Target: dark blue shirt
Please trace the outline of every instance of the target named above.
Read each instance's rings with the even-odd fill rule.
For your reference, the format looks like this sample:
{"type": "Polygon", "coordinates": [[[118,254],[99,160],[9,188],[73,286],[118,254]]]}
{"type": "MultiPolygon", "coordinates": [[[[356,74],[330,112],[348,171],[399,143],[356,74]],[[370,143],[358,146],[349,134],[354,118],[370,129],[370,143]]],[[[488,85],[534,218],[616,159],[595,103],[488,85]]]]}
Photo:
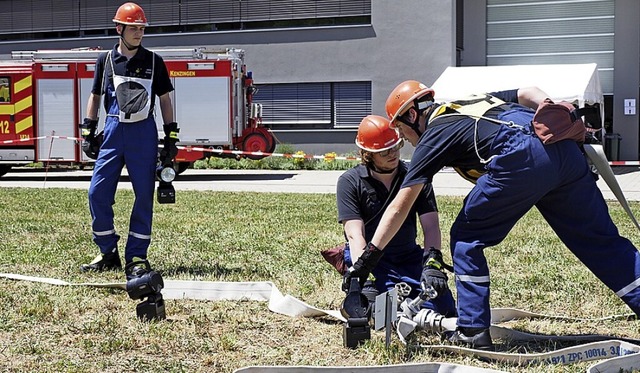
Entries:
{"type": "MultiPolygon", "coordinates": [[[[338,219],[340,223],[350,220],[361,219],[365,222],[365,238],[367,242],[371,240],[383,214],[382,208],[394,198],[400,188],[406,174],[407,168],[404,162],[400,162],[398,172],[392,184],[391,191],[387,190],[383,183],[371,176],[365,165],[359,165],[347,171],[339,177],[337,185],[337,197],[338,219]]],[[[426,213],[437,211],[437,205],[432,186],[428,185],[421,192],[413,206],[407,218],[391,241],[387,246],[415,248],[417,235],[417,217],[426,213]]]]}
{"type": "MultiPolygon", "coordinates": [[[[433,176],[445,166],[457,168],[464,171],[475,170],[484,171],[484,166],[480,160],[479,156],[485,159],[490,157],[490,152],[494,138],[501,125],[486,120],[480,119],[477,126],[477,141],[475,137],[476,119],[466,116],[441,117],[436,117],[427,127],[425,131],[421,136],[412,157],[410,166],[402,187],[406,187],[418,184],[432,183],[433,176]],[[478,152],[476,153],[476,142],[478,152]]],[[[523,107],[517,103],[517,89],[490,93],[493,96],[505,101],[506,104],[489,110],[484,116],[494,118],[503,111],[515,106],[523,107]]]]}

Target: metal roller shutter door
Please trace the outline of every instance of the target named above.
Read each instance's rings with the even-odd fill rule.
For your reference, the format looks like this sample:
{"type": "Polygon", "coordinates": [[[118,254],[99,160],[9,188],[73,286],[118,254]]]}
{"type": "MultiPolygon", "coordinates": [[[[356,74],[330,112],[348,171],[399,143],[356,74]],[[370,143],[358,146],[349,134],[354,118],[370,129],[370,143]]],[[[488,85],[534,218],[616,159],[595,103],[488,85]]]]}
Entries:
{"type": "Polygon", "coordinates": [[[488,66],[528,64],[544,64],[597,63],[600,80],[605,94],[613,93],[614,46],[614,0],[555,0],[543,1],[521,0],[487,0],[487,51],[486,62],[488,66]]]}

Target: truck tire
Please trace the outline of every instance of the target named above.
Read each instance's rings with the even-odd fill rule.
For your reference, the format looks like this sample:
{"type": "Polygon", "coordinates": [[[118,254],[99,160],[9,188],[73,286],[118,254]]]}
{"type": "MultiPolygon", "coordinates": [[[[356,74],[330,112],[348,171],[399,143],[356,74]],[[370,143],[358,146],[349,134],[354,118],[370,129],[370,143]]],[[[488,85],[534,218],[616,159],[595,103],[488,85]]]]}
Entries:
{"type": "MultiPolygon", "coordinates": [[[[259,152],[267,153],[271,146],[268,138],[261,132],[253,132],[244,137],[243,143],[242,150],[246,152],[259,152]]],[[[267,156],[263,155],[248,154],[246,157],[253,160],[258,160],[267,156]]]]}
{"type": "Polygon", "coordinates": [[[12,166],[10,165],[0,165],[0,177],[4,175],[11,170],[12,166]]]}

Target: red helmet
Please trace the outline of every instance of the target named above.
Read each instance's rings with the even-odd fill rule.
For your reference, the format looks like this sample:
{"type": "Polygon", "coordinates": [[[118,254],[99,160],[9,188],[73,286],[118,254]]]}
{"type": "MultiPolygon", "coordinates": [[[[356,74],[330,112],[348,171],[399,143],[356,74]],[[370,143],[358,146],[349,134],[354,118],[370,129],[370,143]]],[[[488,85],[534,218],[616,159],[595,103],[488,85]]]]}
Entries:
{"type": "Polygon", "coordinates": [[[417,99],[428,94],[432,96],[435,94],[434,90],[419,82],[414,80],[407,80],[395,87],[386,100],[385,109],[388,117],[389,117],[392,127],[396,127],[393,124],[399,115],[404,113],[413,102],[417,99]]]}
{"type": "Polygon", "coordinates": [[[143,9],[137,4],[132,2],[127,2],[120,6],[117,11],[113,19],[114,23],[129,25],[148,26],[148,22],[143,9]]]}
{"type": "Polygon", "coordinates": [[[389,126],[389,120],[381,116],[375,115],[369,115],[364,117],[359,125],[357,135],[355,142],[360,149],[371,152],[380,152],[392,148],[403,140],[399,136],[397,131],[389,126]]]}

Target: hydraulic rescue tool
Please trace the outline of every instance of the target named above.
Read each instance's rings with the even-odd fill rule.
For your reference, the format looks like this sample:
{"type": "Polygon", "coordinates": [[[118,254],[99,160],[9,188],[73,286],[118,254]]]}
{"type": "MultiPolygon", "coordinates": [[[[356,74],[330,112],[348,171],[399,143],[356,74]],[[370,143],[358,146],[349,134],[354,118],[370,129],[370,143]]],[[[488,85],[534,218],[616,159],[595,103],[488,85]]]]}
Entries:
{"type": "Polygon", "coordinates": [[[134,300],[141,300],[147,298],[137,305],[136,310],[138,318],[142,321],[162,320],[166,318],[165,306],[161,291],[164,287],[164,282],[162,276],[151,268],[150,263],[146,260],[135,260],[125,266],[125,272],[127,276],[126,290],[130,298],[134,300]]]}
{"type": "Polygon", "coordinates": [[[341,308],[341,313],[347,320],[343,326],[343,342],[345,347],[351,348],[355,348],[366,340],[370,339],[371,335],[371,331],[369,323],[370,319],[368,299],[361,292],[361,286],[357,277],[351,277],[348,291],[341,308]]]}

